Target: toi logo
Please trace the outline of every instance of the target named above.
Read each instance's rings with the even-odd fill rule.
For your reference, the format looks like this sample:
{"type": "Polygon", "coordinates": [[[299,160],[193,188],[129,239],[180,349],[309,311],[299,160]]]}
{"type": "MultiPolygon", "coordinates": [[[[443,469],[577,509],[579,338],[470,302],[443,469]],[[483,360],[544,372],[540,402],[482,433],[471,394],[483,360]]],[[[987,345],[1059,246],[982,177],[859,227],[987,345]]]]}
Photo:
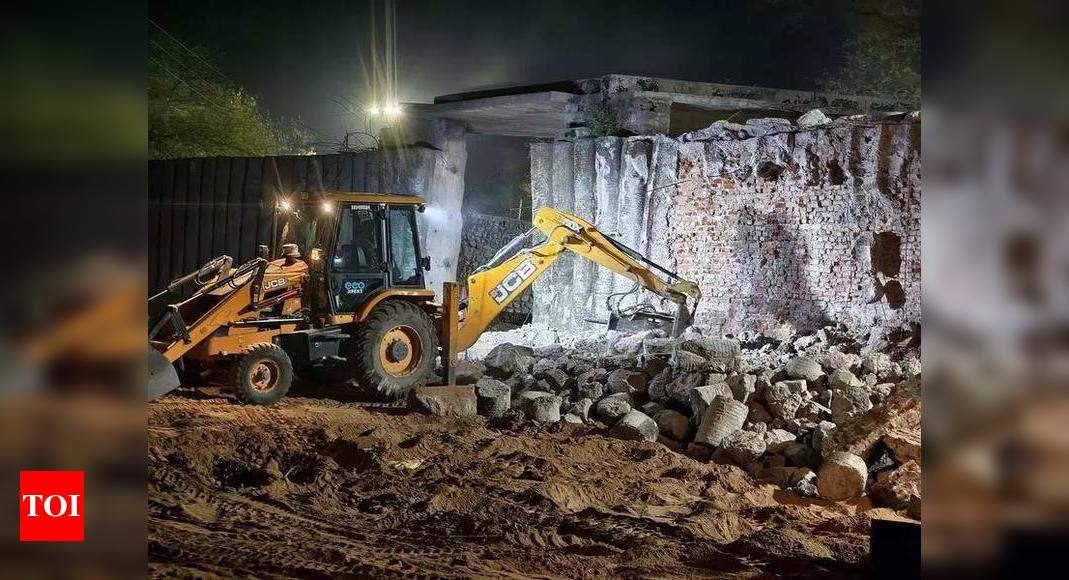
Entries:
{"type": "Polygon", "coordinates": [[[25,542],[37,541],[84,542],[84,471],[20,471],[20,541],[25,542]]]}

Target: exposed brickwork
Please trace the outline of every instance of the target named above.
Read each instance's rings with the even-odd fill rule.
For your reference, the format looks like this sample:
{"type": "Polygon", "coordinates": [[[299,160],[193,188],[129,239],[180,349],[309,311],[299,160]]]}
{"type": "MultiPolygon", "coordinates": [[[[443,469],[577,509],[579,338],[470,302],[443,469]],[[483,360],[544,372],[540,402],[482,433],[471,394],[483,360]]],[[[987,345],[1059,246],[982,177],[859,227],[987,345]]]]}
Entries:
{"type": "MultiPolygon", "coordinates": [[[[699,284],[705,296],[697,313],[698,323],[731,332],[788,324],[805,331],[829,320],[854,326],[891,325],[920,321],[920,120],[911,116],[894,120],[839,121],[815,129],[781,130],[718,131],[672,139],[662,137],[631,137],[622,142],[624,151],[611,175],[599,143],[594,164],[596,191],[615,190],[621,198],[613,212],[616,235],[699,284]],[[619,180],[618,186],[600,185],[607,179],[619,180]],[[635,205],[643,211],[625,211],[635,205]]],[[[551,312],[542,319],[561,328],[574,327],[593,312],[551,312]]],[[[532,148],[532,179],[550,180],[535,172],[549,167],[532,148]]],[[[556,287],[556,292],[590,292],[569,278],[556,287]]],[[[610,223],[594,194],[594,223],[610,223]]],[[[557,308],[548,302],[542,308],[557,308]]]]}

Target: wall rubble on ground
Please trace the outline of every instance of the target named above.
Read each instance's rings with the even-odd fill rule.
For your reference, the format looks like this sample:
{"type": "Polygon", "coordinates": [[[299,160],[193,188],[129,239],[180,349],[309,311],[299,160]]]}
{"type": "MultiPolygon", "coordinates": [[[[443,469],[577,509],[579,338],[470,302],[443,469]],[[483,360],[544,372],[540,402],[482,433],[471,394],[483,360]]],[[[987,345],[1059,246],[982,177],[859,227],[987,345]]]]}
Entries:
{"type": "MultiPolygon", "coordinates": [[[[480,266],[488,262],[499,249],[503,247],[516,236],[527,232],[531,227],[530,222],[511,218],[467,211],[464,216],[464,220],[456,279],[462,282],[480,266]]],[[[524,292],[505,309],[500,319],[508,323],[521,324],[530,320],[533,298],[532,293],[524,292]]]]}
{"type": "MultiPolygon", "coordinates": [[[[700,285],[704,296],[697,313],[697,322],[729,333],[788,324],[800,330],[812,330],[828,320],[854,326],[893,326],[920,321],[920,118],[916,114],[879,118],[852,118],[801,129],[782,119],[756,119],[743,126],[719,122],[709,128],[673,138],[663,136],[609,137],[531,144],[532,207],[547,205],[591,219],[599,228],[700,285]]],[[[600,268],[592,270],[571,258],[534,286],[534,320],[563,330],[581,328],[607,317],[605,297],[631,288],[632,282],[600,268]]]]}

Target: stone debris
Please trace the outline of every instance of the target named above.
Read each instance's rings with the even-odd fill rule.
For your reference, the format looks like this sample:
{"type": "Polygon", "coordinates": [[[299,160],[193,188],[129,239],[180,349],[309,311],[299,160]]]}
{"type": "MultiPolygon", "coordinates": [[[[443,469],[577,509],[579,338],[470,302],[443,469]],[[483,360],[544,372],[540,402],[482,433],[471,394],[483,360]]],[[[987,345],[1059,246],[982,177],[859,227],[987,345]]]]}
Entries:
{"type": "Polygon", "coordinates": [[[812,109],[797,119],[798,128],[807,129],[823,125],[833,122],[821,109],[812,109]]]}
{"type": "Polygon", "coordinates": [[[684,441],[690,430],[690,425],[688,417],[682,413],[674,410],[662,410],[652,415],[659,428],[661,433],[670,438],[679,441],[684,441]]]}
{"type": "Polygon", "coordinates": [[[786,365],[785,370],[788,376],[793,379],[803,379],[812,382],[814,382],[824,375],[824,371],[818,362],[808,357],[800,356],[793,359],[786,365]]]}
{"type": "Polygon", "coordinates": [[[837,501],[849,500],[860,497],[865,491],[867,476],[867,466],[862,458],[854,454],[842,452],[836,452],[828,457],[818,471],[817,486],[820,497],[830,500],[837,501]]]}
{"type": "Polygon", "coordinates": [[[615,436],[622,439],[633,440],[644,440],[652,442],[657,440],[657,436],[659,431],[657,423],[652,419],[640,411],[635,410],[631,410],[619,419],[612,428],[611,432],[615,436]]]}
{"type": "Polygon", "coordinates": [[[540,423],[555,423],[561,420],[560,409],[562,401],[561,397],[549,392],[535,391],[526,391],[517,396],[517,407],[522,410],[527,418],[540,423]]]}
{"type": "Polygon", "coordinates": [[[738,430],[724,438],[720,446],[734,462],[741,465],[748,464],[758,459],[765,451],[767,447],[763,434],[750,431],[738,430]]]}
{"type": "Polygon", "coordinates": [[[543,423],[592,423],[606,427],[601,433],[628,440],[658,441],[697,460],[735,463],[753,476],[804,496],[844,502],[868,493],[875,503],[906,513],[919,513],[920,425],[920,366],[915,351],[891,345],[885,353],[871,346],[896,343],[873,338],[874,331],[854,335],[841,326],[830,326],[808,334],[784,324],[720,340],[701,327],[689,327],[684,338],[667,338],[660,330],[626,334],[615,332],[567,337],[572,342],[535,345],[498,342],[481,361],[468,361],[464,375],[474,378],[478,413],[499,418],[511,407],[530,420],[543,423]]]}
{"type": "Polygon", "coordinates": [[[475,390],[477,401],[477,407],[479,414],[491,417],[501,417],[511,408],[511,388],[503,382],[487,377],[483,377],[476,382],[475,390]]]}
{"type": "Polygon", "coordinates": [[[696,436],[694,441],[716,447],[729,435],[741,429],[744,425],[749,410],[746,405],[724,395],[717,395],[710,403],[708,408],[702,416],[696,436]]]}
{"type": "Polygon", "coordinates": [[[625,396],[608,396],[599,401],[596,405],[596,413],[598,417],[604,421],[611,423],[622,417],[632,410],[631,404],[625,396]]]}
{"type": "Polygon", "coordinates": [[[410,392],[410,403],[416,408],[437,416],[455,419],[471,418],[477,416],[477,402],[472,387],[421,387],[414,389],[410,392]]]}

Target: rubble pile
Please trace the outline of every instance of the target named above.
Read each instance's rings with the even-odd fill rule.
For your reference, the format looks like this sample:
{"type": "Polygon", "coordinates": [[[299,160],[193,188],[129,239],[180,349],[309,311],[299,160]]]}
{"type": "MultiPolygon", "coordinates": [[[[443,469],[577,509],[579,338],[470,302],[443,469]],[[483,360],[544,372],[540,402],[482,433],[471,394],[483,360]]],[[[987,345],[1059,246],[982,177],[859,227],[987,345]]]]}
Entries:
{"type": "Polygon", "coordinates": [[[801,495],[845,502],[867,495],[876,503],[920,517],[920,391],[919,328],[898,329],[886,334],[853,334],[841,326],[828,326],[809,336],[748,334],[727,338],[709,338],[693,326],[678,338],[667,338],[658,330],[627,335],[611,332],[563,346],[559,342],[529,346],[498,341],[480,360],[465,361],[461,381],[475,384],[479,413],[490,417],[517,416],[544,424],[562,422],[603,426],[608,435],[622,439],[656,441],[696,459],[736,464],[760,480],[773,482],[801,495]]]}

